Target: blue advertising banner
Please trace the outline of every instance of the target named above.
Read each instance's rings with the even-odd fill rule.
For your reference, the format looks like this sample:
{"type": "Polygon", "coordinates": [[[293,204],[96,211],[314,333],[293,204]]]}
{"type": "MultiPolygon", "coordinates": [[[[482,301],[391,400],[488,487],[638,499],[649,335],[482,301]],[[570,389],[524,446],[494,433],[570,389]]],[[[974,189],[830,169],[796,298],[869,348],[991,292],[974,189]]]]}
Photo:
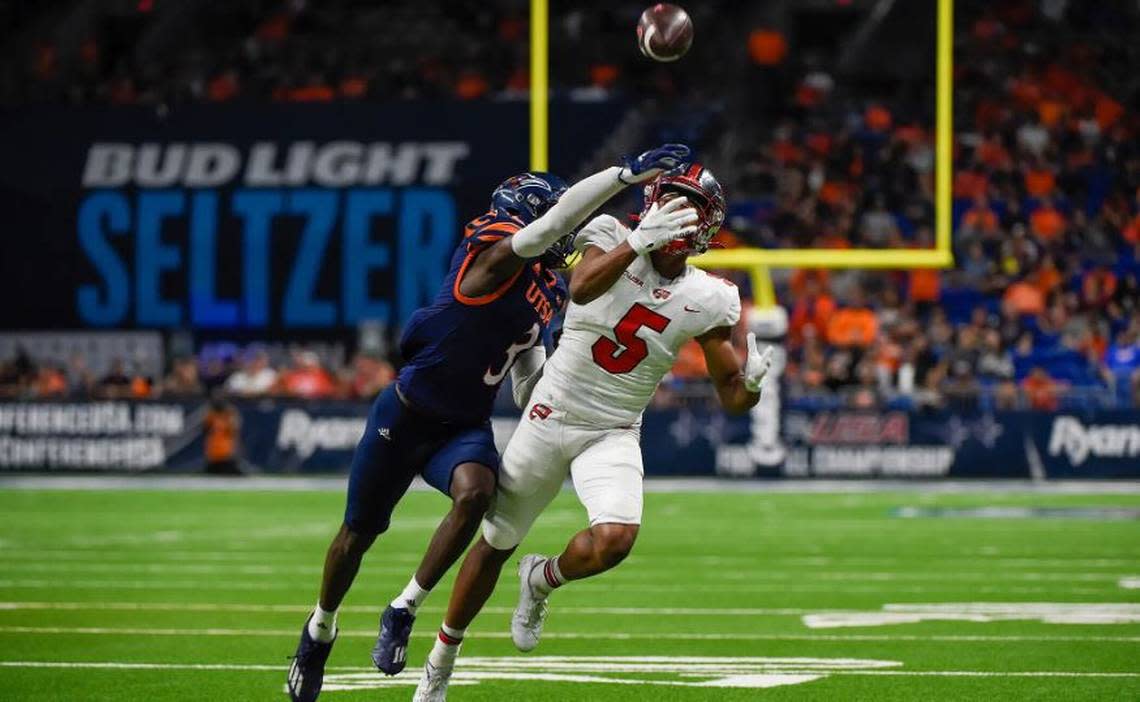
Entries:
{"type": "MultiPolygon", "coordinates": [[[[246,330],[268,336],[293,330],[350,328],[364,320],[398,325],[435,294],[465,222],[485,211],[491,190],[506,177],[527,168],[526,103],[245,105],[191,105],[166,112],[148,108],[25,108],[0,112],[0,206],[5,214],[5,254],[0,260],[0,292],[22,303],[0,308],[0,328],[178,328],[246,330]]],[[[557,103],[559,138],[552,156],[553,167],[569,176],[622,115],[618,103],[557,103]]]]}
{"type": "MultiPolygon", "coordinates": [[[[642,429],[642,448],[647,476],[714,475],[738,478],[938,478],[1140,479],[1140,413],[1133,411],[1096,411],[1081,415],[1028,412],[979,413],[971,415],[893,411],[788,411],[782,418],[778,441],[773,445],[756,417],[729,417],[717,411],[672,409],[646,411],[642,429]]],[[[0,402],[0,469],[82,472],[202,471],[206,462],[205,402],[68,402],[0,402]]],[[[356,402],[294,402],[266,400],[236,403],[240,426],[237,456],[252,470],[276,473],[338,472],[346,470],[365,424],[368,404],[356,402]]],[[[493,419],[497,442],[502,450],[518,422],[516,415],[493,419]]]]}

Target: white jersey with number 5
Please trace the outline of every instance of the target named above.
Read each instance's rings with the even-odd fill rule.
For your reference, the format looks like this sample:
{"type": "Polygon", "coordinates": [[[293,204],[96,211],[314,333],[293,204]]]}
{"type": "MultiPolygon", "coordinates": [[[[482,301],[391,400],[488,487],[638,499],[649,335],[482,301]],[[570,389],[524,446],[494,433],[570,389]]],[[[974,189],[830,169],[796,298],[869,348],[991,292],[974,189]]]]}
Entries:
{"type": "MultiPolygon", "coordinates": [[[[608,291],[587,305],[569,304],[558,348],[547,363],[530,400],[557,407],[578,422],[599,427],[619,427],[636,424],[663,376],[672,368],[682,344],[715,328],[734,326],[740,317],[741,305],[738,289],[732,284],[689,265],[681,276],[670,280],[657,273],[647,256],[638,257],[608,291]]],[[[630,230],[610,215],[602,215],[593,219],[576,237],[576,246],[580,251],[591,245],[607,252],[625,241],[630,230]]]]}

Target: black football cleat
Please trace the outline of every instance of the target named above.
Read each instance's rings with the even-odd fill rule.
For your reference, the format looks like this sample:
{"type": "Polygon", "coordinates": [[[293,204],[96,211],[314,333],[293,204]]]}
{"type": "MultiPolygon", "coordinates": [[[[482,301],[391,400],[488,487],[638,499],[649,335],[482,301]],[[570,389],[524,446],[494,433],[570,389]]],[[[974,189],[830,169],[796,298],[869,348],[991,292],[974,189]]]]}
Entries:
{"type": "Polygon", "coordinates": [[[407,647],[415,617],[407,609],[388,606],[381,617],[381,626],[378,641],[371,654],[374,663],[379,670],[390,677],[402,672],[406,664],[407,647]]]}
{"type": "Polygon", "coordinates": [[[321,690],[326,662],[336,639],[327,643],[314,640],[308,632],[308,621],[305,622],[300,641],[288,672],[287,683],[287,690],[292,702],[315,702],[321,690]]]}

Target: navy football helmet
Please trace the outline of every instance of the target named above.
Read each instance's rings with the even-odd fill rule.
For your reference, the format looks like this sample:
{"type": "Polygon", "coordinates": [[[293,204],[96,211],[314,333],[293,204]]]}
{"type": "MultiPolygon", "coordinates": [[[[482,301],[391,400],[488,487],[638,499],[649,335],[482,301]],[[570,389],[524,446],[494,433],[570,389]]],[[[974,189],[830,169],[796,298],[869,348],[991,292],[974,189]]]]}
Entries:
{"type": "MultiPolygon", "coordinates": [[[[491,209],[496,212],[506,214],[521,221],[524,226],[538,219],[555,204],[567,189],[567,185],[559,176],[546,172],[527,172],[509,178],[498,186],[492,194],[491,209]]],[[[551,245],[539,260],[548,268],[560,268],[565,266],[567,258],[573,251],[573,237],[576,232],[572,232],[551,245]]]]}

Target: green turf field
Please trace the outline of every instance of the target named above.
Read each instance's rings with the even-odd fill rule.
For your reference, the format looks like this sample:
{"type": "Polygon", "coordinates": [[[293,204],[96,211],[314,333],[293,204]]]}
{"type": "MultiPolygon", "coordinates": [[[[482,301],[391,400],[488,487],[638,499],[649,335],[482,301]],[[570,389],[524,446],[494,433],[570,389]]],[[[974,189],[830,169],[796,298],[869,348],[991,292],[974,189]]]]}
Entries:
{"type": "MultiPolygon", "coordinates": [[[[1140,588],[1140,522],[1126,514],[1111,518],[892,517],[897,507],[1140,507],[1140,495],[930,494],[907,492],[867,494],[675,493],[647,495],[645,523],[634,555],[614,572],[555,592],[546,637],[537,651],[526,656],[514,652],[506,630],[516,586],[507,578],[469,635],[451,693],[452,700],[856,700],[971,699],[1140,700],[1140,588]]],[[[286,663],[307,610],[314,602],[323,549],[337,525],[343,497],[335,492],[51,491],[0,490],[0,700],[282,700],[286,663]]],[[[387,681],[368,668],[378,612],[406,581],[446,503],[433,493],[411,493],[398,510],[391,531],[377,543],[346,603],[322,701],[408,700],[447,597],[450,578],[427,600],[403,676],[387,681]]],[[[572,494],[562,494],[524,545],[527,551],[554,552],[584,519],[572,494]]]]}

